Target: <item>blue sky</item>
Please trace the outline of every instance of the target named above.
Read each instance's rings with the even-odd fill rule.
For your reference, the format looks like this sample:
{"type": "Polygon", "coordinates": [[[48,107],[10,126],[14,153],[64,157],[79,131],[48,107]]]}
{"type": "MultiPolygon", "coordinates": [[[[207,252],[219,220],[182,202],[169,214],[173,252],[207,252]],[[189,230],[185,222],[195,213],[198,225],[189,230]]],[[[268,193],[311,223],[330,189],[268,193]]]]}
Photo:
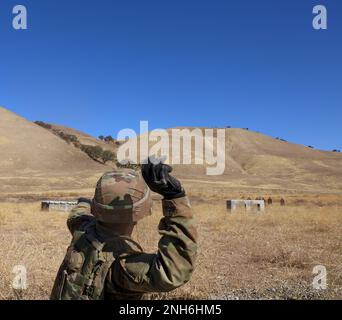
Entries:
{"type": "Polygon", "coordinates": [[[61,124],[76,128],[94,135],[111,134],[115,137],[119,129],[130,128],[138,130],[140,120],[149,120],[151,129],[178,126],[222,126],[245,127],[294,142],[329,150],[342,147],[342,1],[336,0],[239,1],[199,0],[86,0],[46,0],[14,1],[0,0],[0,104],[29,119],[61,124]],[[312,27],[312,7],[317,4],[326,5],[328,12],[328,30],[315,31],[312,27]],[[12,28],[12,7],[17,4],[26,5],[28,13],[28,30],[16,31],[12,28]]]}

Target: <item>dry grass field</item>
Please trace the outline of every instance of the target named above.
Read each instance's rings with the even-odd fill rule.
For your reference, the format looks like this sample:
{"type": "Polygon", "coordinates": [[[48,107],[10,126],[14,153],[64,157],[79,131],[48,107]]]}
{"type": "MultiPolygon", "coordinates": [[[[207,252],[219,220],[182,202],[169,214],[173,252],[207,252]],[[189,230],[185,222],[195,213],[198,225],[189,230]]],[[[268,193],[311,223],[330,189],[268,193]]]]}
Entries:
{"type": "MultiPolygon", "coordinates": [[[[225,131],[225,170],[221,176],[208,176],[205,172],[205,165],[195,165],[196,150],[191,145],[192,164],[174,166],[174,173],[182,182],[192,201],[198,223],[199,235],[199,253],[197,267],[191,281],[185,286],[169,294],[153,295],[156,299],[167,298],[284,299],[342,298],[342,154],[314,149],[277,139],[252,131],[228,127],[225,131]],[[267,207],[266,213],[226,213],[224,199],[270,197],[277,203],[267,207]],[[318,265],[325,265],[327,272],[328,289],[319,291],[312,288],[313,268],[318,265]],[[281,208],[278,203],[283,196],[287,205],[281,208]]],[[[0,299],[48,299],[57,269],[61,262],[70,239],[66,226],[67,213],[57,212],[41,212],[39,201],[43,199],[76,199],[80,196],[91,197],[97,180],[106,171],[114,169],[109,165],[102,165],[88,157],[85,153],[64,141],[51,132],[0,106],[0,299]],[[11,285],[14,277],[13,268],[21,264],[27,268],[28,289],[14,292],[11,285]]],[[[158,240],[157,226],[162,212],[156,201],[154,215],[141,222],[134,235],[147,251],[155,251],[158,240]]],[[[67,127],[53,126],[68,134],[76,135],[80,142],[105,148],[113,147],[86,134],[67,127]]],[[[207,150],[215,151],[216,138],[204,140],[207,150]]],[[[206,128],[200,128],[194,136],[201,138],[206,128]]]]}
{"type": "MultiPolygon", "coordinates": [[[[167,294],[152,295],[156,299],[188,298],[251,299],[342,299],[342,205],[337,201],[321,206],[316,204],[288,205],[284,208],[277,205],[269,206],[264,213],[226,213],[224,201],[195,201],[193,203],[199,230],[199,252],[197,266],[192,279],[187,285],[167,294]],[[313,269],[315,265],[324,265],[327,270],[327,281],[328,287],[325,291],[312,289],[313,269]]],[[[41,212],[39,202],[23,203],[1,202],[0,210],[0,299],[48,299],[57,269],[64,256],[70,237],[65,224],[67,213],[57,212],[41,212]],[[28,289],[21,291],[13,290],[11,284],[14,276],[12,272],[14,265],[24,265],[27,269],[28,289]]],[[[134,236],[148,252],[155,251],[158,239],[157,226],[161,215],[160,204],[156,201],[153,215],[142,221],[135,231],[134,236]]]]}

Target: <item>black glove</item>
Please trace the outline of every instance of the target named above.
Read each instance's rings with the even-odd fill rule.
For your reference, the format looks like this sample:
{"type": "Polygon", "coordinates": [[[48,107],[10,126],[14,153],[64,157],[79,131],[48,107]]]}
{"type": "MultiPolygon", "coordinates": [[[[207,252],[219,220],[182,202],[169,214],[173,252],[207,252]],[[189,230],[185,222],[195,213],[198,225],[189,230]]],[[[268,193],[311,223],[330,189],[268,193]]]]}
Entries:
{"type": "Polygon", "coordinates": [[[82,198],[82,197],[77,200],[78,203],[83,202],[90,204],[92,203],[92,200],[91,200],[87,198],[82,198]]]}
{"type": "Polygon", "coordinates": [[[167,200],[183,197],[185,196],[185,192],[181,185],[181,183],[175,178],[168,173],[172,173],[172,167],[168,165],[161,163],[155,165],[148,160],[148,164],[143,164],[141,169],[144,180],[151,190],[162,195],[167,200]]]}

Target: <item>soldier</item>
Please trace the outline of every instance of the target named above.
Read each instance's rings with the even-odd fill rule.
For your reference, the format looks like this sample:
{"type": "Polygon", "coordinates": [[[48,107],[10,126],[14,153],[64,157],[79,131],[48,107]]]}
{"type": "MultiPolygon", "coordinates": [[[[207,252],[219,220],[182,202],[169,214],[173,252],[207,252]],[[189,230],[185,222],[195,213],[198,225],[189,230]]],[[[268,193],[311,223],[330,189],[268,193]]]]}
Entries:
{"type": "Polygon", "coordinates": [[[193,213],[188,199],[179,181],[169,174],[173,169],[169,166],[162,163],[155,165],[150,162],[143,165],[141,174],[129,169],[105,173],[98,182],[93,200],[80,198],[77,206],[71,213],[67,221],[67,225],[73,237],[62,264],[58,272],[51,294],[51,299],[66,300],[123,299],[142,299],[144,293],[157,292],[168,292],[188,282],[194,269],[197,247],[196,241],[197,235],[193,219],[193,213]],[[139,244],[132,240],[131,235],[135,225],[141,219],[150,213],[152,203],[150,194],[150,190],[162,194],[163,217],[160,221],[159,226],[160,239],[157,252],[153,254],[144,253],[139,244]]]}

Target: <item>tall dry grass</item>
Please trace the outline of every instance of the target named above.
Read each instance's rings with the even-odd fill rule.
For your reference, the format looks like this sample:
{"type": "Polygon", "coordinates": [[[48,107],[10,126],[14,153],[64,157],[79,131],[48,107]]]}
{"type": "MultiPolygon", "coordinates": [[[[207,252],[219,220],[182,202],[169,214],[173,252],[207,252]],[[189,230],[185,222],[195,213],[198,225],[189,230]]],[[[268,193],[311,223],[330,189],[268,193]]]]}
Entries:
{"type": "MultiPolygon", "coordinates": [[[[323,207],[312,206],[268,207],[265,213],[227,213],[223,202],[193,203],[199,231],[199,251],[196,269],[190,282],[186,285],[168,294],[154,295],[153,298],[225,298],[229,297],[250,298],[293,298],[306,299],[319,297],[328,298],[342,298],[342,208],[335,205],[323,207]],[[312,270],[315,265],[325,265],[328,272],[328,289],[315,295],[314,291],[310,290],[313,277],[312,270]]],[[[67,214],[59,212],[41,212],[39,203],[0,203],[0,299],[48,299],[56,272],[63,258],[70,239],[65,223],[67,214]],[[28,289],[21,291],[13,290],[11,284],[14,276],[12,272],[14,265],[24,265],[27,269],[28,289]]],[[[149,253],[156,250],[159,237],[157,230],[158,222],[161,217],[160,203],[156,203],[153,215],[142,221],[134,232],[134,236],[149,253]]]]}

